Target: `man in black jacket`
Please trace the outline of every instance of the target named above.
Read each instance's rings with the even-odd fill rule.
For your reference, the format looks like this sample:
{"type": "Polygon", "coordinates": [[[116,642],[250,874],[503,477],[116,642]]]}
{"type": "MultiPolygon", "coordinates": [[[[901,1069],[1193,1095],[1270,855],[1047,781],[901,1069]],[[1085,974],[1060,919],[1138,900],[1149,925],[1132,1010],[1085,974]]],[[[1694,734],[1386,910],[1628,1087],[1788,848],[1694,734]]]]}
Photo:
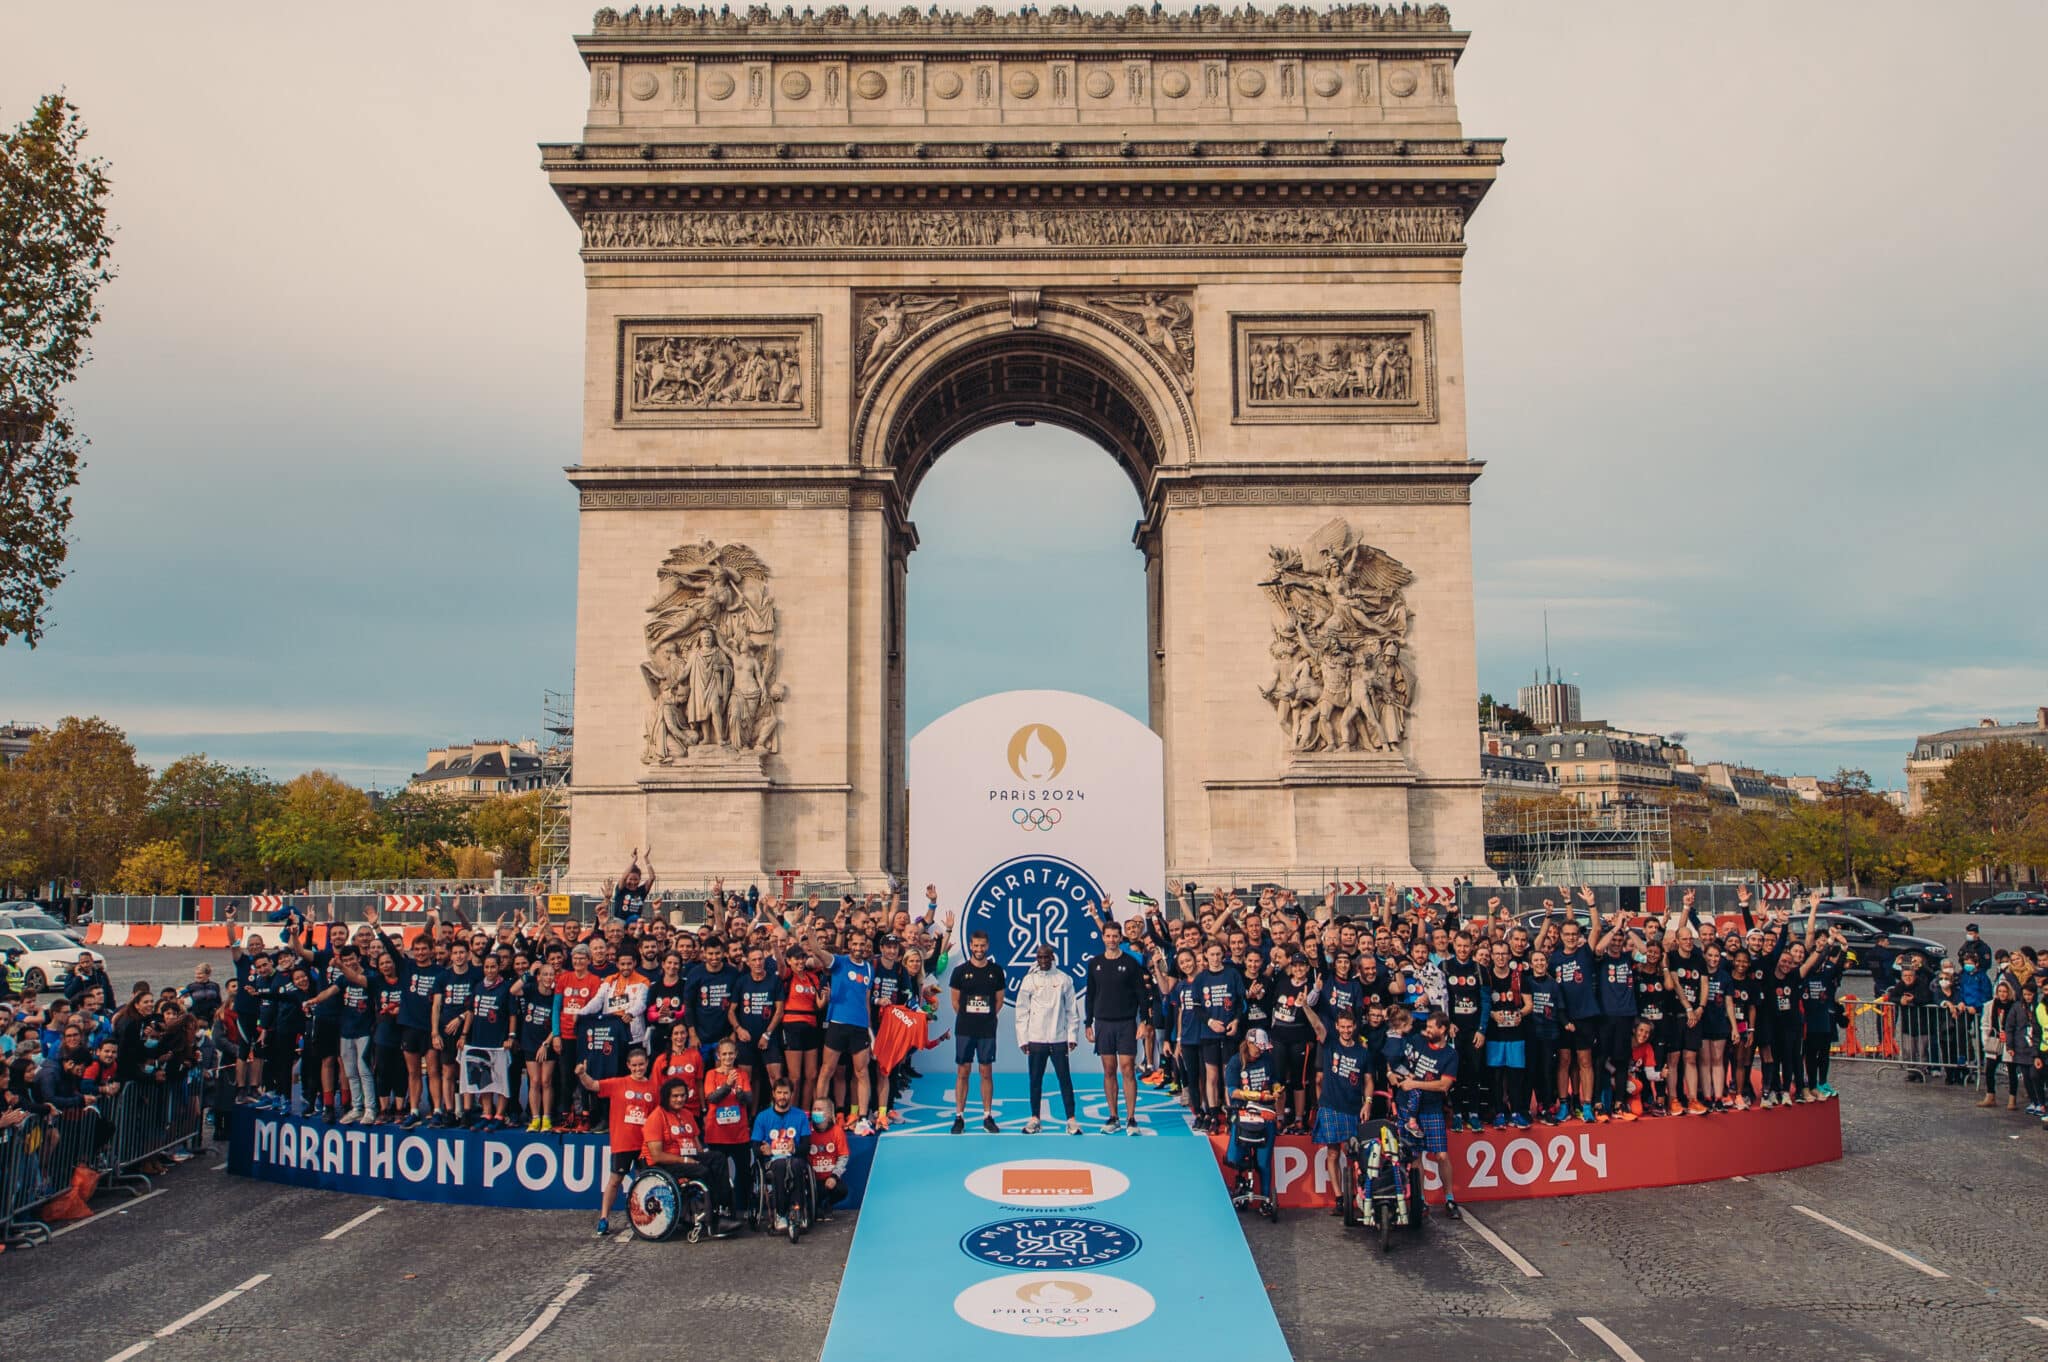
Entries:
{"type": "Polygon", "coordinates": [[[104,1000],[115,997],[108,974],[89,952],[82,951],[64,987],[64,996],[67,1001],[77,1002],[89,988],[98,987],[104,1000]]]}
{"type": "Polygon", "coordinates": [[[1123,949],[1121,927],[1106,910],[1101,917],[1102,954],[1089,960],[1085,992],[1084,1017],[1088,1036],[1103,1064],[1104,1088],[1109,1114],[1102,1131],[1111,1135],[1127,1127],[1133,1135],[1138,1133],[1136,1062],[1137,1024],[1147,997],[1144,964],[1123,949]],[[1125,1121],[1118,1121],[1118,1081],[1122,1081],[1125,1121]]]}

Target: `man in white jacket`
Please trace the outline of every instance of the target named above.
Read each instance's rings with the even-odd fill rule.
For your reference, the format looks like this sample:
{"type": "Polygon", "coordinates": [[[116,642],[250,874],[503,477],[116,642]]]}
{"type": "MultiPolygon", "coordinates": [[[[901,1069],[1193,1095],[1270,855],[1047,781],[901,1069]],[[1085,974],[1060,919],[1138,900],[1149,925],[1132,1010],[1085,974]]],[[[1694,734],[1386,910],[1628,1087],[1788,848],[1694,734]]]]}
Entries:
{"type": "Polygon", "coordinates": [[[1023,1128],[1026,1134],[1039,1132],[1043,1079],[1049,1062],[1060,1087],[1068,1134],[1080,1135],[1069,1056],[1079,1042],[1079,1004],[1070,978],[1055,966],[1055,953],[1050,945],[1040,945],[1034,966],[1020,983],[1015,1004],[1015,1031],[1027,1056],[1030,1090],[1030,1116],[1023,1128]]]}

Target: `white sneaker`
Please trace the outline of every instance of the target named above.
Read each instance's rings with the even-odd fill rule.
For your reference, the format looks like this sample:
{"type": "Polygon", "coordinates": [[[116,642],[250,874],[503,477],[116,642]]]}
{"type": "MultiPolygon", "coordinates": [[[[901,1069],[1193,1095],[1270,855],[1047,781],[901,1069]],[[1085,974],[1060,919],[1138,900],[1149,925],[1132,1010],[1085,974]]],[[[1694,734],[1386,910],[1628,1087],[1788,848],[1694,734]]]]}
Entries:
{"type": "Polygon", "coordinates": [[[353,1109],[342,1114],[338,1121],[339,1125],[349,1125],[356,1124],[360,1119],[358,1113],[353,1109]]]}
{"type": "Polygon", "coordinates": [[[789,1224],[787,1218],[779,1215],[775,1219],[774,1227],[777,1232],[783,1232],[787,1231],[789,1224]]]}
{"type": "Polygon", "coordinates": [[[1027,1119],[1023,1125],[1022,1132],[1027,1135],[1039,1133],[1041,1126],[1039,1118],[1032,1117],[1027,1119]]]}
{"type": "Polygon", "coordinates": [[[1080,1122],[1075,1118],[1068,1118],[1066,1122],[1066,1132],[1070,1135],[1078,1136],[1083,1133],[1080,1122]]]}
{"type": "Polygon", "coordinates": [[[1122,1130],[1122,1124],[1119,1118],[1113,1115],[1102,1126],[1102,1134],[1116,1134],[1122,1130]]]}
{"type": "Polygon", "coordinates": [[[870,1136],[874,1134],[874,1127],[869,1119],[863,1117],[854,1126],[853,1133],[858,1136],[870,1136]]]}

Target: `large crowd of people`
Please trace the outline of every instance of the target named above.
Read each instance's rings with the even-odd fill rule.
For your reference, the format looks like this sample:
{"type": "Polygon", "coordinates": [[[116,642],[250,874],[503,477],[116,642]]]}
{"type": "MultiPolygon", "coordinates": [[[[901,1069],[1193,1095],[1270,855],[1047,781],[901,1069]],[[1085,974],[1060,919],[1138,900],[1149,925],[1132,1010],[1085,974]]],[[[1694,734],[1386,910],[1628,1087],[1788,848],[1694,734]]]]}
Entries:
{"type": "MultiPolygon", "coordinates": [[[[1197,1131],[1227,1132],[1248,1107],[1280,1130],[1339,1147],[1375,1118],[1400,1123],[1428,1158],[1442,1159],[1452,1131],[1693,1116],[1830,1099],[1846,944],[1821,922],[1818,895],[1795,908],[1742,904],[1741,924],[1700,922],[1690,897],[1664,918],[1603,916],[1591,888],[1558,897],[1540,921],[1460,915],[1390,888],[1353,916],[1276,889],[1249,898],[1224,890],[1091,905],[1101,949],[1071,976],[1049,943],[1014,988],[979,931],[960,941],[933,885],[914,906],[896,895],[795,900],[713,886],[700,928],[675,926],[636,862],[586,924],[549,916],[542,900],[493,922],[471,921],[459,900],[398,933],[375,913],[353,927],[289,908],[244,931],[225,982],[202,963],[182,989],[135,986],[118,1010],[105,972],[83,957],[60,998],[0,1002],[1,1122],[38,1111],[95,1110],[123,1083],[167,1083],[191,1068],[221,1066],[225,1101],[301,1112],[328,1123],[607,1132],[615,1156],[597,1225],[604,1234],[621,1182],[637,1163],[678,1165],[705,1179],[734,1211],[761,1159],[785,1206],[790,1158],[810,1163],[826,1206],[844,1194],[848,1138],[889,1130],[919,1053],[946,1041],[930,1031],[949,995],[957,1135],[978,1087],[982,1130],[1000,1131],[992,1087],[1000,1013],[1009,1008],[1030,1075],[1026,1134],[1041,1131],[1046,1077],[1056,1083],[1065,1132],[1080,1135],[1073,1053],[1087,1042],[1101,1068],[1105,1134],[1141,1133],[1140,1087],[1175,1093],[1197,1131]]],[[[1938,971],[1907,955],[1876,997],[1898,1008],[1900,1043],[1953,1080],[1960,1052],[1919,1021],[1955,1009],[1954,1029],[1978,1036],[1986,1106],[2005,1066],[2009,1107],[2044,1116],[2043,1006],[2031,952],[1992,953],[1972,929],[1969,943],[1938,971]]]]}

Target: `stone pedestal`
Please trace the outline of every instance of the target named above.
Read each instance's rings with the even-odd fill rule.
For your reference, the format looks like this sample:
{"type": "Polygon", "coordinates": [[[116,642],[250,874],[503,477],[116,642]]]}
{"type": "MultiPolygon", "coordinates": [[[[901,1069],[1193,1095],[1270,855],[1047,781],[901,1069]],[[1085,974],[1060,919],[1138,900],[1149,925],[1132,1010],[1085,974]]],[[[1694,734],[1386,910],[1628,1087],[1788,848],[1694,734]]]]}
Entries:
{"type": "Polygon", "coordinates": [[[762,754],[699,748],[680,764],[650,768],[638,783],[644,793],[647,846],[657,849],[657,866],[686,869],[691,878],[722,875],[744,884],[769,870],[767,840],[769,790],[773,785],[762,754]]]}

